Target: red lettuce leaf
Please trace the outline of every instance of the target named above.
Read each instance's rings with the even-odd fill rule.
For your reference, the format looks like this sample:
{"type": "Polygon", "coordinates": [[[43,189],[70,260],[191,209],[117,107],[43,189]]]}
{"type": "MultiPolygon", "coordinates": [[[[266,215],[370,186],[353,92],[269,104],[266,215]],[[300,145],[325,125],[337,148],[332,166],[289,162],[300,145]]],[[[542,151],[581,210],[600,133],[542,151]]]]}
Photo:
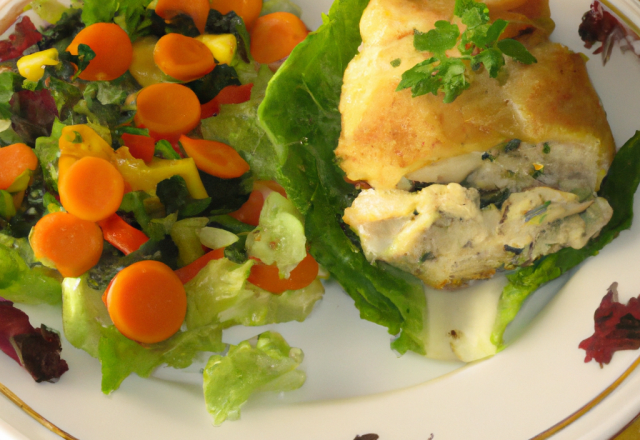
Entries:
{"type": "Polygon", "coordinates": [[[630,50],[640,57],[640,46],[637,44],[640,38],[632,29],[627,26],[602,4],[598,1],[594,1],[591,6],[590,10],[583,15],[582,21],[579,27],[579,35],[584,42],[586,48],[591,49],[596,43],[602,43],[594,52],[594,54],[602,54],[603,64],[606,64],[610,57],[614,46],[617,42],[623,52],[630,50]]]}
{"type": "Polygon", "coordinates": [[[14,33],[9,36],[8,40],[0,41],[0,62],[2,62],[20,57],[26,49],[37,43],[42,39],[42,35],[38,32],[29,17],[23,16],[16,24],[14,33]]]}
{"type": "Polygon", "coordinates": [[[0,304],[0,349],[12,358],[27,370],[37,382],[48,381],[52,382],[57,380],[62,374],[68,370],[68,364],[60,358],[61,346],[60,337],[58,333],[44,325],[37,329],[31,326],[28,316],[22,311],[14,307],[10,301],[2,300],[0,304]]]}
{"type": "Polygon", "coordinates": [[[37,138],[50,135],[54,120],[59,116],[55,101],[48,89],[42,89],[37,91],[21,90],[14,94],[11,99],[10,104],[12,108],[12,126],[15,131],[27,144],[34,145],[37,138]]]}
{"type": "Polygon", "coordinates": [[[613,283],[609,288],[607,293],[602,300],[594,315],[595,325],[595,331],[593,335],[580,343],[579,348],[584,349],[586,352],[585,363],[593,359],[601,365],[608,364],[611,360],[614,352],[620,350],[630,350],[640,348],[640,297],[630,299],[626,305],[618,302],[617,283],[613,283]]]}

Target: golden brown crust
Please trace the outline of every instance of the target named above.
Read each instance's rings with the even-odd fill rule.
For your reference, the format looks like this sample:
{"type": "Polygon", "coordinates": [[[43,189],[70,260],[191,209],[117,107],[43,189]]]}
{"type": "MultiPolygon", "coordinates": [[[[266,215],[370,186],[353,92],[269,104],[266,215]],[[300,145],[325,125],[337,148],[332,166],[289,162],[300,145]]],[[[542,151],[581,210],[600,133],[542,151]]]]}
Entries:
{"type": "MultiPolygon", "coordinates": [[[[364,47],[347,68],[340,107],[343,129],[336,154],[340,164],[350,180],[365,180],[376,188],[393,188],[403,176],[435,161],[475,151],[485,151],[508,139],[516,138],[533,143],[548,141],[570,142],[585,148],[594,147],[600,151],[600,168],[607,169],[615,151],[612,135],[599,99],[589,80],[582,57],[557,44],[548,42],[544,28],[521,39],[538,60],[538,64],[526,65],[507,60],[506,74],[500,81],[490,78],[484,70],[472,76],[470,88],[451,104],[444,104],[441,96],[426,95],[412,98],[410,90],[395,91],[404,71],[426,58],[428,54],[416,52],[412,45],[416,16],[422,10],[425,24],[417,29],[427,31],[437,19],[446,19],[453,9],[454,0],[372,0],[361,24],[364,47]],[[394,68],[389,63],[400,57],[401,67],[394,68]],[[374,27],[376,20],[390,21],[374,27]],[[403,13],[411,17],[404,20],[403,13]]],[[[548,20],[547,1],[534,2],[532,22],[548,20]]]]}

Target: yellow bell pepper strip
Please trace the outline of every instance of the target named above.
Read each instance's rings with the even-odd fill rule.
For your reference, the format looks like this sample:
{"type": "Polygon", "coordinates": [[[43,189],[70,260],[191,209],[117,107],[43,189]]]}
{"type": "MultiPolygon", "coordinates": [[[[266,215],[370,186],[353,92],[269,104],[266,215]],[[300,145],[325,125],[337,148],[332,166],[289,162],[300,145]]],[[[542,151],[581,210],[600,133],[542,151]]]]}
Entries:
{"type": "Polygon", "coordinates": [[[237,38],[232,34],[204,34],[195,37],[195,39],[205,44],[212,53],[216,61],[220,64],[230,64],[234,57],[237,49],[237,38]]]}
{"type": "Polygon", "coordinates": [[[132,191],[154,191],[159,182],[175,175],[179,175],[184,178],[190,194],[194,199],[203,199],[208,197],[194,161],[190,158],[171,160],[155,158],[148,164],[143,161],[132,156],[127,147],[121,147],[116,151],[90,127],[86,125],[75,125],[63,128],[59,143],[61,154],[59,160],[59,179],[63,179],[65,173],[72,164],[82,157],[87,156],[100,157],[110,162],[117,168],[132,191]]]}
{"type": "Polygon", "coordinates": [[[126,182],[130,184],[132,191],[142,190],[147,191],[154,191],[158,183],[175,175],[183,176],[190,194],[195,199],[203,199],[209,197],[203,185],[195,163],[192,158],[187,158],[176,160],[170,160],[155,158],[147,165],[142,159],[135,159],[130,153],[127,147],[122,147],[115,152],[115,165],[123,176],[126,182]]]}
{"type": "Polygon", "coordinates": [[[145,87],[162,82],[164,78],[164,74],[155,63],[153,54],[155,46],[158,40],[157,36],[146,36],[136,40],[133,44],[133,55],[131,64],[129,67],[129,71],[136,81],[143,87],[145,87]]]}
{"type": "Polygon", "coordinates": [[[56,65],[59,63],[58,58],[58,52],[54,47],[49,49],[45,50],[21,57],[17,62],[17,67],[20,75],[26,78],[27,80],[37,82],[44,76],[44,67],[48,65],[56,65]]]}

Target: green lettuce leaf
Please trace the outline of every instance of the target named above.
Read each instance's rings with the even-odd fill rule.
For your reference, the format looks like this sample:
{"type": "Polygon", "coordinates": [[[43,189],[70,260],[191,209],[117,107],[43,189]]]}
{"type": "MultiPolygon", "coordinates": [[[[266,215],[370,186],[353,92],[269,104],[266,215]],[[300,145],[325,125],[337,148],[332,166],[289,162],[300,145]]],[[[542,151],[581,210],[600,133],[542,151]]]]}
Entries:
{"type": "Polygon", "coordinates": [[[257,76],[253,77],[253,87],[251,93],[251,99],[245,103],[221,106],[220,114],[202,121],[202,132],[205,139],[217,140],[232,146],[250,163],[252,172],[257,179],[272,179],[277,175],[279,166],[283,163],[284,158],[282,149],[278,149],[272,144],[258,120],[258,107],[263,99],[267,85],[273,74],[266,65],[262,65],[257,76]]]}
{"type": "Polygon", "coordinates": [[[222,343],[222,329],[217,325],[205,326],[192,330],[177,333],[167,340],[154,344],[142,345],[123,336],[113,325],[101,297],[102,291],[91,288],[85,275],[80,278],[67,278],[63,283],[64,294],[63,311],[63,325],[66,339],[73,345],[100,359],[102,366],[102,391],[107,394],[117,389],[125,378],[134,373],[146,378],[158,367],[165,364],[174,368],[187,368],[201,351],[220,352],[224,350],[226,345],[222,343]]]}
{"type": "Polygon", "coordinates": [[[167,340],[154,344],[144,346],[125,337],[113,326],[103,328],[99,344],[99,356],[102,366],[102,392],[108,394],[118,389],[123,380],[134,372],[141,377],[149,377],[156,368],[164,364],[176,368],[187,368],[201,351],[220,352],[226,348],[221,339],[222,332],[220,328],[214,325],[202,327],[193,330],[177,333],[167,340]]]}
{"type": "Polygon", "coordinates": [[[240,416],[240,408],[254,392],[265,391],[287,391],[299,388],[304,382],[306,377],[304,372],[297,369],[303,359],[303,352],[297,348],[291,348],[279,334],[274,332],[265,332],[258,336],[257,341],[245,341],[235,346],[231,346],[226,356],[215,355],[210,358],[204,370],[204,396],[208,411],[212,415],[214,424],[219,425],[226,420],[237,420],[240,416]]]}
{"type": "Polygon", "coordinates": [[[622,146],[616,155],[597,195],[606,199],[613,209],[613,216],[607,225],[600,231],[599,235],[591,240],[581,249],[565,248],[556,253],[543,257],[530,266],[518,268],[515,272],[507,276],[509,283],[503,290],[498,306],[498,313],[491,338],[492,342],[501,349],[503,345],[503,335],[507,326],[515,317],[525,299],[542,285],[557,278],[589,257],[597,255],[600,250],[618,236],[621,231],[630,228],[633,217],[633,207],[634,195],[640,181],[640,131],[622,146]]]}
{"type": "Polygon", "coordinates": [[[341,221],[342,214],[356,195],[356,189],[344,181],[344,175],[335,163],[333,151],[337,144],[341,128],[340,115],[338,108],[344,70],[360,46],[359,21],[368,0],[339,0],[334,2],[329,14],[320,28],[294,49],[286,63],[279,69],[267,88],[266,96],[259,109],[259,117],[273,144],[271,148],[279,168],[274,176],[285,188],[289,197],[305,217],[305,232],[311,246],[310,253],[335,277],[354,300],[363,318],[387,327],[390,333],[399,335],[392,347],[401,353],[411,350],[424,354],[426,302],[421,283],[416,279],[384,264],[372,265],[367,261],[358,245],[350,240],[348,228],[341,221]]]}
{"type": "Polygon", "coordinates": [[[35,152],[42,170],[46,186],[57,192],[58,190],[58,160],[60,155],[59,140],[65,125],[56,118],[53,124],[51,136],[47,137],[41,137],[37,138],[35,146],[35,152]]]}
{"type": "Polygon", "coordinates": [[[255,326],[292,321],[303,321],[309,314],[315,304],[324,295],[324,287],[318,279],[303,289],[287,291],[277,296],[246,282],[254,261],[250,260],[240,264],[225,258],[209,262],[193,279],[185,285],[188,301],[186,321],[188,330],[202,326],[218,324],[225,328],[236,325],[255,326]]]}
{"type": "Polygon", "coordinates": [[[33,262],[32,252],[25,238],[18,240],[0,233],[0,297],[17,303],[30,304],[60,304],[62,291],[59,281],[48,275],[51,271],[38,265],[32,268],[27,264],[33,262]]]}

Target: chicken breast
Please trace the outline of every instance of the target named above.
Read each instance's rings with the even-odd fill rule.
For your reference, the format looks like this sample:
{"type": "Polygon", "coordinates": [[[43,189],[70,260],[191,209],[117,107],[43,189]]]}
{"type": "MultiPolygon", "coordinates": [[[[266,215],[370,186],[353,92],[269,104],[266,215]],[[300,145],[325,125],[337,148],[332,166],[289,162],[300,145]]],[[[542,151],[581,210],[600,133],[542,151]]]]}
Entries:
{"type": "Polygon", "coordinates": [[[346,68],[341,98],[342,133],[335,153],[339,164],[351,181],[366,181],[372,188],[361,192],[343,218],[359,236],[365,254],[370,261],[382,260],[411,273],[435,288],[459,287],[475,279],[489,278],[498,270],[529,264],[538,258],[566,247],[582,248],[607,223],[613,214],[608,202],[595,194],[616,150],[603,107],[589,80],[583,57],[547,39],[553,28],[547,0],[497,0],[488,2],[492,18],[504,18],[512,21],[505,33],[520,40],[538,61],[528,66],[509,59],[498,79],[490,78],[485,69],[469,72],[470,87],[452,103],[444,104],[442,94],[412,97],[410,89],[396,91],[403,72],[429,57],[429,53],[415,51],[413,44],[414,29],[426,33],[438,19],[456,22],[453,16],[454,0],[371,0],[360,22],[363,41],[360,52],[346,68]]]}

